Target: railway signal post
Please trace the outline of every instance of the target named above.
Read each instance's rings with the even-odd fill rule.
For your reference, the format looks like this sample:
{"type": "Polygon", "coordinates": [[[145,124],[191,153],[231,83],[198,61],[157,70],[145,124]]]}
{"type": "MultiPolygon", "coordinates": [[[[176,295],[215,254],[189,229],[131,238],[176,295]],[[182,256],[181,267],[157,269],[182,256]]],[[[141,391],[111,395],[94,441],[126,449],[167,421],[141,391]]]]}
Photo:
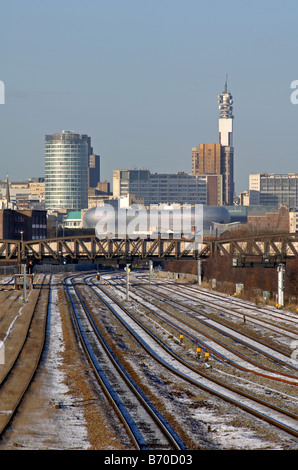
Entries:
{"type": "Polygon", "coordinates": [[[254,266],[262,266],[265,268],[277,268],[278,276],[277,299],[277,307],[280,308],[284,307],[284,301],[285,279],[285,273],[286,263],[278,260],[271,260],[267,257],[263,257],[263,261],[248,261],[245,259],[245,255],[242,255],[240,259],[234,257],[232,261],[232,266],[235,268],[247,268],[245,267],[251,268],[254,266]]]}

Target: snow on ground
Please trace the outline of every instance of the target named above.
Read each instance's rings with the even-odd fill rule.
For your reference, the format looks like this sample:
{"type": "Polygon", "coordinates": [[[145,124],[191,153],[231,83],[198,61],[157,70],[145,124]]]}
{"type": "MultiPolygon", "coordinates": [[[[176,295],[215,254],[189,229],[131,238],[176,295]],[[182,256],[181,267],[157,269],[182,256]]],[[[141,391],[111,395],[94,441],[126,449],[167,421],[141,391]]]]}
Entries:
{"type": "Polygon", "coordinates": [[[57,437],[57,441],[62,449],[70,449],[74,448],[83,449],[87,449],[89,446],[83,410],[78,407],[73,406],[73,401],[67,387],[64,382],[64,375],[60,368],[61,362],[59,358],[64,350],[64,345],[62,331],[62,325],[58,307],[57,289],[53,288],[52,293],[51,327],[50,334],[48,352],[44,362],[47,372],[47,379],[45,386],[47,389],[47,395],[51,397],[52,403],[56,404],[62,403],[61,409],[55,415],[55,419],[45,423],[47,432],[57,437]]]}
{"type": "MultiPolygon", "coordinates": [[[[52,288],[51,329],[46,354],[42,363],[42,382],[38,382],[36,387],[39,391],[38,400],[42,394],[44,401],[41,405],[48,410],[48,419],[41,420],[40,411],[37,407],[30,417],[30,427],[27,420],[27,431],[21,435],[20,444],[27,449],[85,449],[90,448],[83,411],[79,407],[73,406],[74,402],[64,381],[60,358],[65,346],[63,341],[62,326],[58,305],[57,288],[52,288]],[[53,405],[61,403],[61,408],[51,407],[49,400],[53,405]]],[[[277,449],[281,448],[278,443],[269,443],[261,436],[251,429],[233,426],[229,424],[229,420],[225,415],[221,416],[204,406],[191,411],[195,419],[209,427],[212,434],[212,438],[218,449],[247,449],[251,450],[269,448],[277,449]]]]}
{"type": "Polygon", "coordinates": [[[280,450],[283,448],[276,443],[273,445],[264,439],[264,436],[259,436],[254,430],[242,427],[236,428],[228,423],[227,419],[224,415],[220,417],[217,413],[212,413],[212,411],[202,408],[195,411],[195,419],[197,419],[201,422],[207,423],[215,443],[216,443],[218,449],[256,450],[260,450],[269,448],[276,450],[280,450]]]}
{"type": "Polygon", "coordinates": [[[50,333],[47,339],[45,351],[38,374],[30,387],[30,394],[26,398],[25,406],[16,418],[16,426],[11,428],[4,441],[0,446],[1,449],[18,448],[29,450],[66,450],[77,449],[82,450],[90,448],[85,419],[81,407],[77,407],[65,383],[65,378],[61,367],[61,354],[64,350],[62,326],[58,305],[57,289],[52,288],[52,301],[50,333]]]}

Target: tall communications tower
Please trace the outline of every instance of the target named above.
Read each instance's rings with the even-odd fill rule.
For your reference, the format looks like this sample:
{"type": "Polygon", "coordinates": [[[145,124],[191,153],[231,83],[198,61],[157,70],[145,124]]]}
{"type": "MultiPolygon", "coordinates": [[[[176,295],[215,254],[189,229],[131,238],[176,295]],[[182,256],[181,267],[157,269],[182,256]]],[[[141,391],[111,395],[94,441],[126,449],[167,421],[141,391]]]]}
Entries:
{"type": "Polygon", "coordinates": [[[219,113],[219,142],[221,146],[221,173],[223,176],[223,204],[229,205],[233,205],[234,191],[234,158],[233,135],[233,98],[230,92],[228,92],[227,79],[226,79],[224,91],[218,95],[219,113]]]}
{"type": "Polygon", "coordinates": [[[223,146],[228,146],[233,147],[233,118],[234,120],[233,111],[233,98],[231,94],[227,90],[227,79],[226,79],[224,91],[218,95],[219,111],[219,143],[223,146]]]}

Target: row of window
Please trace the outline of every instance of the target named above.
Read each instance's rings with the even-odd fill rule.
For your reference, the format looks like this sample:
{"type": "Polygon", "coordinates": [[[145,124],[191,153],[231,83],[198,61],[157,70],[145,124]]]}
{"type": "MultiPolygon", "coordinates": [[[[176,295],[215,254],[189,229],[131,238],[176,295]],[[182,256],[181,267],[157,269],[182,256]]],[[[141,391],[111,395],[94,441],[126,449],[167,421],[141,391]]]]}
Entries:
{"type": "Polygon", "coordinates": [[[69,162],[60,160],[54,163],[53,162],[49,163],[46,163],[45,166],[46,171],[61,167],[61,166],[65,166],[68,170],[68,168],[72,168],[76,169],[79,168],[86,171],[85,172],[89,171],[85,164],[78,159],[73,159],[70,161],[69,162]]]}
{"type": "Polygon", "coordinates": [[[70,182],[77,183],[79,183],[81,187],[86,188],[87,186],[86,182],[82,181],[82,179],[81,178],[73,177],[72,175],[68,175],[68,177],[57,178],[53,178],[47,181],[46,188],[47,189],[54,186],[60,185],[64,186],[68,186],[70,182]]]}

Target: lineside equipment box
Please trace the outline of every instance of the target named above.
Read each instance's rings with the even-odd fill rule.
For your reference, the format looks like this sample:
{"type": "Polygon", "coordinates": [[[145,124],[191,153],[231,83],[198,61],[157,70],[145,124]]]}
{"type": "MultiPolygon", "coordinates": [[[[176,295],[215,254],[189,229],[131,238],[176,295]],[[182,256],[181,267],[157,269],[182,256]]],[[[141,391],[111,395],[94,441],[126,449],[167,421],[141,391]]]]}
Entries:
{"type": "MultiPolygon", "coordinates": [[[[22,274],[16,274],[14,277],[14,282],[15,290],[18,290],[23,289],[24,285],[24,275],[22,274]]],[[[26,287],[27,289],[31,289],[33,285],[33,274],[26,274],[26,287]]]]}

